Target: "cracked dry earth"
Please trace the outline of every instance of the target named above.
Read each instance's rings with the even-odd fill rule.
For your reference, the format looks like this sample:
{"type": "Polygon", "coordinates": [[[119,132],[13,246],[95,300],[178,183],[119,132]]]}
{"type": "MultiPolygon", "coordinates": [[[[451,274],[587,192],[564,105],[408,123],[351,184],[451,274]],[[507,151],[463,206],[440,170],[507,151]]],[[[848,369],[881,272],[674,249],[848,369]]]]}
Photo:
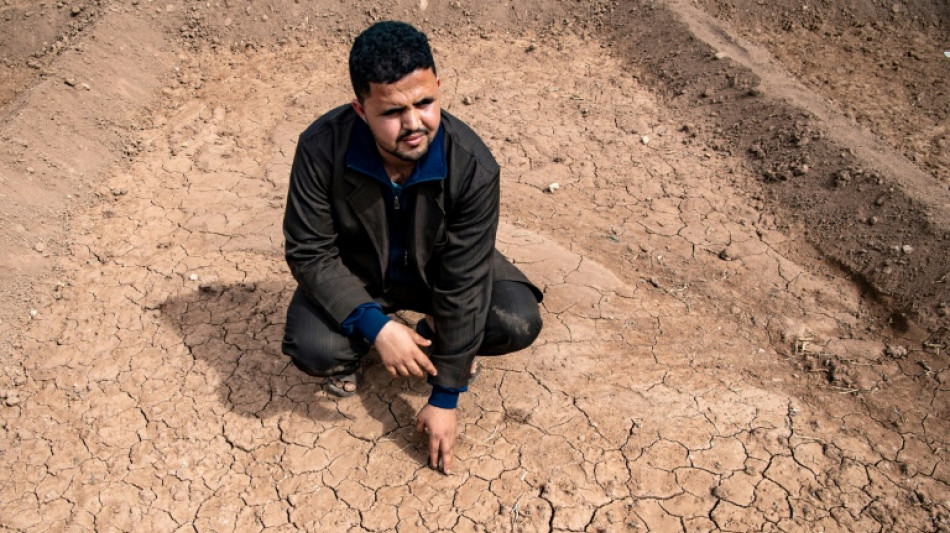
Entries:
{"type": "Polygon", "coordinates": [[[949,526],[947,361],[900,339],[884,339],[857,287],[809,254],[801,236],[762,214],[736,159],[707,149],[676,122],[624,66],[591,41],[566,36],[561,47],[531,47],[529,39],[435,41],[446,106],[480,132],[503,166],[501,249],[544,289],[544,330],[536,345],[520,353],[482,361],[486,371],[461,402],[456,473],[447,477],[425,467],[425,444],[413,433],[413,419],[429,393],[423,381],[392,380],[378,365],[369,365],[361,394],[341,401],[327,396],[317,381],[298,372],[279,352],[285,308],[294,287],[282,259],[280,224],[289,166],[297,135],[316,114],[348,100],[344,45],[252,53],[190,53],[177,58],[184,76],[202,76],[200,87],[170,92],[141,132],[142,153],[102,183],[99,192],[110,199],[77,215],[56,299],[38,310],[3,377],[0,530],[201,531],[946,531],[949,526]]]}

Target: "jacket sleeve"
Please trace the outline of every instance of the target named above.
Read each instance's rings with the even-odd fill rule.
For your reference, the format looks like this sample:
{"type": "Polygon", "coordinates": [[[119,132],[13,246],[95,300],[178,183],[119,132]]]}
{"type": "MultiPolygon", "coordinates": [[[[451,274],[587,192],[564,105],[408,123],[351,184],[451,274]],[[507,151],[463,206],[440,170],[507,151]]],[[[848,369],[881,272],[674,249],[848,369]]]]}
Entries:
{"type": "Polygon", "coordinates": [[[340,325],[356,307],[372,300],[361,281],[342,263],[336,243],[337,236],[332,209],[331,187],[332,161],[314,154],[313,138],[307,140],[302,136],[298,143],[291,170],[289,189],[283,226],[286,260],[293,276],[308,297],[324,310],[340,325]]]}
{"type": "Polygon", "coordinates": [[[449,388],[461,388],[467,386],[471,364],[482,341],[490,302],[492,279],[491,259],[494,249],[499,213],[499,169],[493,158],[487,165],[472,158],[462,175],[470,178],[461,181],[457,195],[447,207],[446,214],[445,243],[441,251],[437,280],[433,285],[433,314],[436,330],[432,359],[439,373],[429,381],[434,384],[449,388]]]}

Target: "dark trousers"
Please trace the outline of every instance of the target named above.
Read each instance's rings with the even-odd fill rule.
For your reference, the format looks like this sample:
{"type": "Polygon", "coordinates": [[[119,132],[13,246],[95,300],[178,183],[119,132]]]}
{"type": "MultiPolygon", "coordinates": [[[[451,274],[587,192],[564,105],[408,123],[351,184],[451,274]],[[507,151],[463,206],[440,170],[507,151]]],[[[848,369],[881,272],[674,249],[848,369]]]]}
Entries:
{"type": "MultiPolygon", "coordinates": [[[[317,376],[328,376],[354,372],[358,367],[360,359],[368,353],[371,344],[358,333],[348,336],[314,303],[297,288],[288,307],[285,334],[282,344],[282,352],[291,357],[295,365],[306,373],[317,376]]],[[[498,281],[493,283],[490,306],[486,322],[484,336],[478,355],[501,355],[526,348],[534,341],[540,332],[542,325],[537,298],[529,287],[523,283],[515,281],[498,281]]],[[[399,298],[391,301],[380,302],[386,314],[401,310],[410,310],[427,313],[425,303],[399,298]]]]}

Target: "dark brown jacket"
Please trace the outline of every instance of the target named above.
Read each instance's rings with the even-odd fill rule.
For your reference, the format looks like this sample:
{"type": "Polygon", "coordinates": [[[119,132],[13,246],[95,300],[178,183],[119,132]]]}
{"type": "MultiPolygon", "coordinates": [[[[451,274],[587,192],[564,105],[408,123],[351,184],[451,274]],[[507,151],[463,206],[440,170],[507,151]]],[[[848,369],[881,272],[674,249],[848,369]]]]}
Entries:
{"type": "MultiPolygon", "coordinates": [[[[520,271],[503,258],[494,246],[499,212],[499,167],[488,149],[469,127],[443,110],[441,120],[444,131],[448,175],[444,180],[423,182],[408,189],[415,197],[409,248],[421,277],[431,292],[431,311],[437,328],[431,357],[439,373],[432,381],[445,387],[460,388],[467,384],[469,368],[483,337],[492,280],[528,281],[520,271]]],[[[322,116],[301,134],[293,163],[284,226],[286,259],[293,275],[305,293],[339,325],[359,305],[382,297],[389,258],[389,236],[384,195],[377,180],[346,167],[345,158],[354,122],[360,119],[350,105],[343,105],[322,116]]],[[[540,292],[532,286],[540,302],[540,292]]]]}

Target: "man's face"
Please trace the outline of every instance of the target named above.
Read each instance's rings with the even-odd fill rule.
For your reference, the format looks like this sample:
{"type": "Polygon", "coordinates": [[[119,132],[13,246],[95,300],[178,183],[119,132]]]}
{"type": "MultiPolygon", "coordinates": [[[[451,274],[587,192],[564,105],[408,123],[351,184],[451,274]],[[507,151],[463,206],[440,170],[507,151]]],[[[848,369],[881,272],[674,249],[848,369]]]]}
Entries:
{"type": "Polygon", "coordinates": [[[418,69],[392,84],[370,83],[370,94],[361,101],[353,100],[353,107],[369,126],[385,163],[397,165],[417,161],[425,155],[437,132],[440,123],[439,80],[431,69],[418,69]]]}

